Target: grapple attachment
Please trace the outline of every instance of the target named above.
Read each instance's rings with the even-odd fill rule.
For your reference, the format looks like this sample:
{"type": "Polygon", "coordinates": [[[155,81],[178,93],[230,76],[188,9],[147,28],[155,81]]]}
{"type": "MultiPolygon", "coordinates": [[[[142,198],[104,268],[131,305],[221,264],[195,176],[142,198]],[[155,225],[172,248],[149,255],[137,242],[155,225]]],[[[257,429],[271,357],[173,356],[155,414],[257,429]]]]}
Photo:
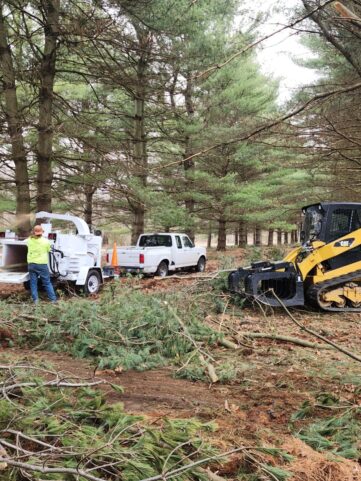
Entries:
{"type": "Polygon", "coordinates": [[[260,262],[252,263],[250,267],[240,268],[230,273],[228,279],[228,287],[230,291],[237,294],[246,299],[257,301],[270,306],[278,306],[282,305],[289,306],[300,306],[304,305],[304,287],[303,282],[296,270],[293,263],[281,261],[279,262],[266,262],[260,262]],[[282,304],[278,301],[281,300],[282,304]]]}

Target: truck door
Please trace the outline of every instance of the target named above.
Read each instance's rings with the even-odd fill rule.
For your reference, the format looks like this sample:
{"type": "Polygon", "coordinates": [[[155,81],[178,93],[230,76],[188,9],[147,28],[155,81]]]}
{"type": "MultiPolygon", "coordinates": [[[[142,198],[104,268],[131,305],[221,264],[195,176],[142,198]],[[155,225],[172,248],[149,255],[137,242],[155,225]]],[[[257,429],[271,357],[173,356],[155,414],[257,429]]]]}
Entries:
{"type": "Polygon", "coordinates": [[[197,263],[197,253],[192,242],[191,241],[188,236],[184,235],[182,237],[183,249],[184,253],[185,265],[196,265],[197,263]]]}
{"type": "Polygon", "coordinates": [[[186,260],[186,254],[184,251],[180,235],[176,235],[174,239],[173,247],[172,248],[173,256],[173,260],[175,264],[176,267],[181,267],[185,265],[187,265],[186,260]]]}

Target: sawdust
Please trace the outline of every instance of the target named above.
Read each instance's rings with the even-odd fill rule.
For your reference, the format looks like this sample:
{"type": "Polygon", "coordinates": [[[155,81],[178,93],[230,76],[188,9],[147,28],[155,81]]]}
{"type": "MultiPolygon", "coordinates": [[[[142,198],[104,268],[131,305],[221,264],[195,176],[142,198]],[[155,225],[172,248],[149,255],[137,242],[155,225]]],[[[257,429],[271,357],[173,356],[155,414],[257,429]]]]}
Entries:
{"type": "Polygon", "coordinates": [[[353,461],[333,456],[333,457],[317,452],[300,440],[296,438],[291,437],[283,444],[282,448],[290,454],[295,456],[295,460],[290,463],[286,468],[294,474],[290,481],[361,481],[361,468],[359,464],[353,461]]]}

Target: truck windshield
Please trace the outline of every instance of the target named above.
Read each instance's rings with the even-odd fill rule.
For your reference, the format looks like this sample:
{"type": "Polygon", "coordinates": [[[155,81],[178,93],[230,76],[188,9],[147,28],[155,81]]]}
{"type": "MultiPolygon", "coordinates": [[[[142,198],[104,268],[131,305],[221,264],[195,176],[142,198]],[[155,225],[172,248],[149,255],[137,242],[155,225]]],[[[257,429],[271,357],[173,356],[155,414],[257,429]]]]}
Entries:
{"type": "Polygon", "coordinates": [[[321,232],[323,216],[321,211],[319,210],[318,206],[310,206],[306,211],[304,220],[303,225],[302,233],[303,233],[302,237],[302,242],[306,242],[310,240],[314,240],[317,239],[321,232]]]}
{"type": "Polygon", "coordinates": [[[154,234],[150,235],[145,235],[141,236],[139,243],[140,248],[141,247],[171,247],[172,245],[172,239],[170,235],[163,235],[154,234]]]}

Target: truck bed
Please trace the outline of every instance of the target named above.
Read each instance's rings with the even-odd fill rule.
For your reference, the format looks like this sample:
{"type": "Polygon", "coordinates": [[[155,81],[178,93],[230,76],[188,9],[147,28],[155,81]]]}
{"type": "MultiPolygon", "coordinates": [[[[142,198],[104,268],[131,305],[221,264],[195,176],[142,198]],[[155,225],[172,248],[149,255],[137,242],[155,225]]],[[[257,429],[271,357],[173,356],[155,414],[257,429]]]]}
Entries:
{"type": "Polygon", "coordinates": [[[0,271],[0,283],[1,283],[22,284],[27,281],[29,280],[29,273],[27,272],[14,272],[8,271],[10,272],[4,271],[0,271]]]}

